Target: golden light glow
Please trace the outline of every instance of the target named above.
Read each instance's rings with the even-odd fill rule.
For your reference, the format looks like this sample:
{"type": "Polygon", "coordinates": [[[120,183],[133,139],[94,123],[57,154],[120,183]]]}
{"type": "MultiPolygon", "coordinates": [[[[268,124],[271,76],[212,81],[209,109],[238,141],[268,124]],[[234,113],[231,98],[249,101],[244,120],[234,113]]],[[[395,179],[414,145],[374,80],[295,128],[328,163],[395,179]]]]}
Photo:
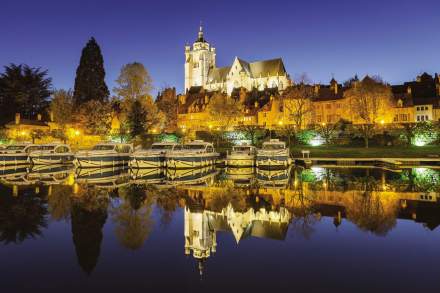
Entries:
{"type": "Polygon", "coordinates": [[[279,121],[278,123],[279,125],[283,125],[283,121],[279,121]]]}
{"type": "Polygon", "coordinates": [[[382,119],[380,122],[382,125],[386,122],[382,119]]]}
{"type": "Polygon", "coordinates": [[[75,130],[74,134],[77,136],[81,135],[80,134],[80,131],[79,130],[75,130]]]}
{"type": "Polygon", "coordinates": [[[323,126],[325,126],[327,124],[323,122],[322,125],[323,126]]]}

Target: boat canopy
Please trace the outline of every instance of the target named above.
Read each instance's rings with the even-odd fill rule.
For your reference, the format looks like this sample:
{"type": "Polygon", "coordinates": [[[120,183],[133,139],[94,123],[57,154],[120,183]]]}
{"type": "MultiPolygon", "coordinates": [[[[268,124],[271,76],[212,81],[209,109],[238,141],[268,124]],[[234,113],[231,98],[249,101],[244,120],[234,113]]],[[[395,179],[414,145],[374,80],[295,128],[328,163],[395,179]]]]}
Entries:
{"type": "Polygon", "coordinates": [[[274,150],[285,149],[286,147],[284,142],[280,141],[277,139],[271,139],[270,141],[266,142],[264,142],[262,148],[265,150],[274,150]]]}

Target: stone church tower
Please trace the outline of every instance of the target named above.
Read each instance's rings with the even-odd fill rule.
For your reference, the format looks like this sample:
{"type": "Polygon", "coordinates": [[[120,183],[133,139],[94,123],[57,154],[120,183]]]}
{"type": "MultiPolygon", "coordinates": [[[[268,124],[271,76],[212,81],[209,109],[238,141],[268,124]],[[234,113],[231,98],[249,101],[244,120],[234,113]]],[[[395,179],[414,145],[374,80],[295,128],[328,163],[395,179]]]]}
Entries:
{"type": "Polygon", "coordinates": [[[215,48],[211,47],[209,43],[204,39],[203,28],[204,27],[200,26],[197,40],[193,44],[192,49],[190,45],[185,45],[185,91],[194,86],[203,86],[207,83],[209,70],[215,67],[215,61],[216,57],[215,48]]]}

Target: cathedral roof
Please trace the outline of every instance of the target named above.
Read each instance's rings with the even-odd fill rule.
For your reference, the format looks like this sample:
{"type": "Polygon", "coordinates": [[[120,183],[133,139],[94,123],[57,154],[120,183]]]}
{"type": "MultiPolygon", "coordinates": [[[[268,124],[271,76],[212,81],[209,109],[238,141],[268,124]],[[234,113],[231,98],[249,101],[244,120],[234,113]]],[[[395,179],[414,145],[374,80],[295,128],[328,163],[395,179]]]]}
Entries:
{"type": "Polygon", "coordinates": [[[208,80],[211,82],[216,82],[216,83],[224,81],[226,81],[227,74],[228,74],[231,68],[232,67],[220,67],[216,68],[212,68],[209,72],[209,76],[208,80]]]}
{"type": "MultiPolygon", "coordinates": [[[[263,77],[280,75],[281,76],[286,74],[286,71],[283,62],[281,58],[252,62],[250,63],[239,58],[237,59],[243,69],[250,77],[255,78],[263,77]]],[[[210,70],[208,79],[211,84],[213,82],[216,83],[228,80],[227,79],[227,75],[231,69],[231,65],[226,67],[212,68],[210,70]]]]}
{"type": "Polygon", "coordinates": [[[281,58],[277,58],[275,59],[253,62],[249,64],[252,75],[255,78],[262,76],[267,76],[284,75],[286,72],[283,62],[281,58]]]}

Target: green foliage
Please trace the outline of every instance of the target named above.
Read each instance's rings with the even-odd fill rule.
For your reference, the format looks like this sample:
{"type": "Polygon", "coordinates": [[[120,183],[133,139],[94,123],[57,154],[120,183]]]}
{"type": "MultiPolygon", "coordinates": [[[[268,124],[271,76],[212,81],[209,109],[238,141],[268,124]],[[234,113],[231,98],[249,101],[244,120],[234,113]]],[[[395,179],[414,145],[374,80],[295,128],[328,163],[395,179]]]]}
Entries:
{"type": "Polygon", "coordinates": [[[428,122],[424,121],[426,122],[422,122],[416,123],[415,129],[414,127],[413,132],[413,137],[411,137],[411,142],[413,145],[420,146],[430,144],[437,140],[438,136],[438,132],[436,131],[435,126],[430,122],[428,122]]]}
{"type": "Polygon", "coordinates": [[[48,100],[51,93],[52,82],[51,78],[47,77],[47,70],[42,70],[39,68],[33,68],[23,64],[19,65],[12,64],[4,67],[4,72],[0,76],[0,125],[8,122],[14,119],[15,113],[21,113],[24,118],[34,118],[38,114],[45,113],[49,103],[48,100]]]}
{"type": "Polygon", "coordinates": [[[314,130],[308,129],[304,129],[306,130],[301,130],[297,132],[297,138],[300,143],[305,145],[309,145],[313,139],[317,136],[317,132],[314,130]]]}
{"type": "Polygon", "coordinates": [[[77,106],[90,101],[94,100],[102,102],[106,102],[109,96],[109,91],[105,82],[105,74],[103,57],[99,46],[93,37],[92,37],[83,49],[79,65],[77,69],[76,74],[73,98],[75,103],[77,106]]]}

